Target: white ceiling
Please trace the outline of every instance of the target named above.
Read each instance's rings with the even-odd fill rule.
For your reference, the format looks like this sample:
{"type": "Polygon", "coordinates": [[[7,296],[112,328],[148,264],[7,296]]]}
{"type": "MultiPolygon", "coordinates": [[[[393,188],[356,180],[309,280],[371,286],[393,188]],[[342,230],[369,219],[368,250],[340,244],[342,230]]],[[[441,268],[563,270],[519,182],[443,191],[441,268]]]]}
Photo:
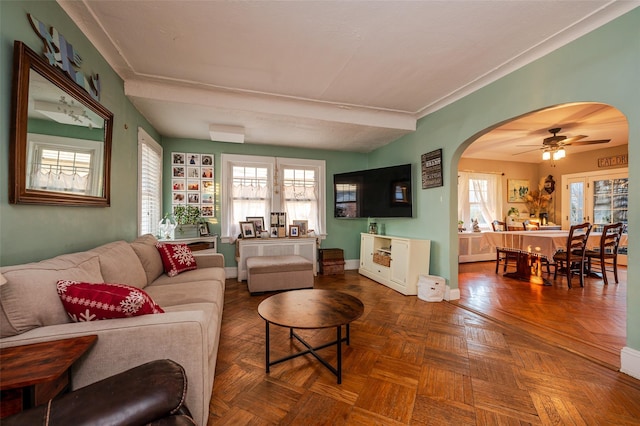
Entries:
{"type": "MultiPolygon", "coordinates": [[[[469,0],[447,1],[207,1],[57,0],[125,82],[125,94],[161,135],[178,138],[209,139],[209,124],[244,126],[246,143],[368,152],[415,130],[417,120],[623,14],[640,4],[636,1],[485,1],[469,0]]],[[[518,138],[530,133],[540,138],[549,127],[570,128],[559,118],[547,117],[528,128],[517,128],[518,138]]],[[[600,139],[595,130],[587,127],[570,130],[600,139]]],[[[492,154],[506,154],[503,145],[492,154]]],[[[525,156],[511,156],[511,160],[524,161],[525,156]]],[[[511,136],[500,141],[516,139],[511,136]]]]}

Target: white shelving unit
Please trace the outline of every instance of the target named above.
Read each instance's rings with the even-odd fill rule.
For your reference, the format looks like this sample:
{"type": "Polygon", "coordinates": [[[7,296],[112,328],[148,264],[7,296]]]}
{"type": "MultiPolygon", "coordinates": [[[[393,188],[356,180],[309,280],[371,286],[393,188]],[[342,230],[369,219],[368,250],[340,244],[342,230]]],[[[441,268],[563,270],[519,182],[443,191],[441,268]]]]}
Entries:
{"type": "Polygon", "coordinates": [[[405,295],[416,295],[418,278],[420,274],[429,275],[430,249],[430,240],[422,240],[362,233],[361,235],[360,264],[359,273],[401,293],[405,295]]]}

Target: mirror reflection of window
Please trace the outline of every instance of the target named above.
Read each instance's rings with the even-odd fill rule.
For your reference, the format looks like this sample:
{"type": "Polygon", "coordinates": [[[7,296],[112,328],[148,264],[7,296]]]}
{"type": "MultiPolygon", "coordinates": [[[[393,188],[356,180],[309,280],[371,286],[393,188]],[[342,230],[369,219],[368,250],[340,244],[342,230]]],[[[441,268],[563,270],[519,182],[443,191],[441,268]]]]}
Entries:
{"type": "Polygon", "coordinates": [[[357,217],[358,204],[358,200],[357,196],[358,192],[358,185],[354,183],[335,183],[336,210],[337,208],[336,217],[357,217]]]}
{"type": "Polygon", "coordinates": [[[47,135],[28,134],[27,185],[27,188],[32,189],[87,195],[99,193],[102,183],[101,179],[102,153],[103,147],[100,142],[59,137],[47,135]]]}

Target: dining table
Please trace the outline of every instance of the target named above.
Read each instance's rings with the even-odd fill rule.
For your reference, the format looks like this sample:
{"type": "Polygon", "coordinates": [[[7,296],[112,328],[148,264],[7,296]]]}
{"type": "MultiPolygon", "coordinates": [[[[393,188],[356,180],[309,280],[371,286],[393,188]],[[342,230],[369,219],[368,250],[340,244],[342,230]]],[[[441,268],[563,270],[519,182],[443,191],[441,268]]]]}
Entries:
{"type": "MultiPolygon", "coordinates": [[[[514,251],[517,255],[516,272],[505,273],[505,276],[546,285],[550,285],[549,281],[542,277],[540,264],[543,259],[553,264],[553,256],[557,251],[566,249],[569,230],[540,230],[538,231],[517,231],[483,232],[483,237],[480,245],[481,249],[488,247],[495,249],[514,251]]],[[[590,232],[587,242],[587,249],[599,248],[602,232],[590,232]]],[[[623,234],[619,246],[627,246],[627,234],[623,234]]]]}

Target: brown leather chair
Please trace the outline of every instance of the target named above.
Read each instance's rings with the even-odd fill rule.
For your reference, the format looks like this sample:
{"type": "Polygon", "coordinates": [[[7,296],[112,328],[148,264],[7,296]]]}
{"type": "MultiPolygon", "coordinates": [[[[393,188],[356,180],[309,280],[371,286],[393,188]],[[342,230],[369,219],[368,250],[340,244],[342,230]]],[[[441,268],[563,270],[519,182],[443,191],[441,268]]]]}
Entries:
{"type": "MultiPolygon", "coordinates": [[[[501,262],[503,265],[503,272],[506,272],[509,260],[512,260],[514,266],[517,266],[517,254],[516,252],[503,247],[496,247],[496,267],[495,272],[497,275],[501,262]]],[[[506,223],[495,219],[492,223],[492,228],[494,232],[503,232],[507,230],[507,226],[506,223]]]]}
{"type": "Polygon", "coordinates": [[[586,250],[585,254],[588,264],[587,268],[590,274],[591,273],[592,265],[592,259],[598,259],[600,271],[605,285],[608,285],[606,263],[609,260],[613,266],[611,270],[614,274],[615,283],[618,284],[617,263],[618,250],[620,241],[625,228],[624,223],[617,223],[604,226],[601,237],[599,247],[597,250],[586,250]]]}
{"type": "Polygon", "coordinates": [[[5,418],[1,422],[3,426],[32,425],[65,426],[69,425],[80,426],[106,425],[119,426],[131,425],[176,426],[196,426],[184,402],[187,390],[187,379],[183,367],[173,361],[164,359],[150,362],[63,395],[44,404],[5,418]]]}
{"type": "Polygon", "coordinates": [[[573,273],[576,272],[579,274],[580,282],[580,286],[584,287],[585,256],[587,240],[592,227],[590,223],[585,223],[571,226],[567,240],[565,251],[559,251],[555,253],[553,257],[554,265],[554,280],[557,276],[558,268],[563,269],[566,274],[568,282],[568,287],[572,288],[571,280],[573,273]]]}

